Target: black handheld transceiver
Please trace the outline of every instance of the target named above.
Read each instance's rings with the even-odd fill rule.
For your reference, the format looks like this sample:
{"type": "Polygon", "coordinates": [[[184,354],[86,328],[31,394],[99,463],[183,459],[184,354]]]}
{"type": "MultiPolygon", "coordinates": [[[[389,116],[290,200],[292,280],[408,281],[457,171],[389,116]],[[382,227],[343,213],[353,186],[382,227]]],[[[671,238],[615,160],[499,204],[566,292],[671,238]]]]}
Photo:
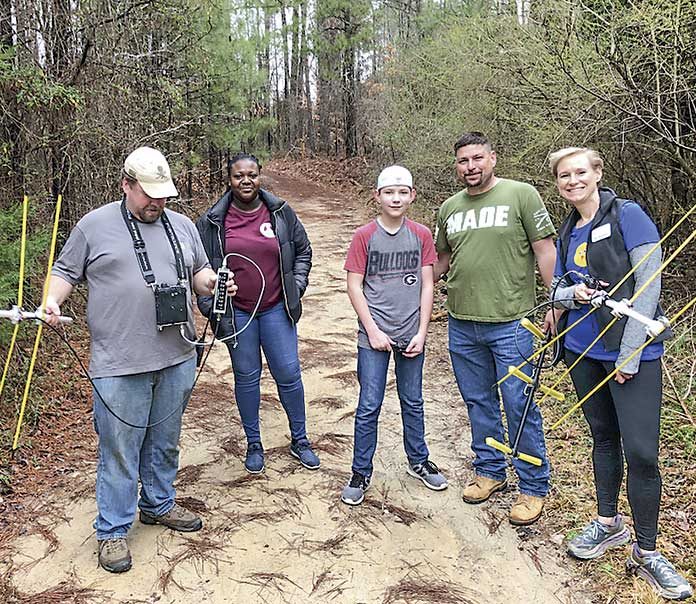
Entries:
{"type": "Polygon", "coordinates": [[[227,285],[230,275],[230,270],[225,267],[221,267],[217,272],[217,280],[214,294],[213,309],[213,313],[218,314],[224,314],[227,306],[227,285]]]}

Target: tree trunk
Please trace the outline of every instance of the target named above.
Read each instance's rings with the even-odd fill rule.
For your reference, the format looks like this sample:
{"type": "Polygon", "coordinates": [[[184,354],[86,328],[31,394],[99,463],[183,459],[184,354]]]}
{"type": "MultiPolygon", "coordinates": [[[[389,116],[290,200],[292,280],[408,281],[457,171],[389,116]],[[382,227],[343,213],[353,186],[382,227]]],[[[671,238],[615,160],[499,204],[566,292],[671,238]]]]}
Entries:
{"type": "Polygon", "coordinates": [[[302,73],[304,77],[304,81],[299,84],[304,87],[305,111],[305,130],[306,134],[308,151],[311,156],[315,155],[316,149],[315,137],[313,119],[313,105],[311,95],[311,87],[309,61],[309,50],[307,42],[307,27],[308,13],[307,6],[303,1],[301,14],[302,26],[302,48],[301,52],[302,68],[302,73]]]}
{"type": "Polygon", "coordinates": [[[355,48],[351,45],[344,51],[344,86],[343,90],[345,153],[347,157],[353,157],[357,155],[357,129],[356,92],[357,86],[356,80],[355,57],[355,48]]]}
{"type": "Polygon", "coordinates": [[[280,7],[283,60],[283,105],[282,115],[285,126],[285,133],[284,140],[286,148],[289,148],[292,144],[294,133],[292,132],[291,117],[291,113],[290,90],[289,85],[292,78],[289,46],[288,43],[288,33],[287,19],[285,11],[285,5],[281,1],[280,7]]]}
{"type": "Polygon", "coordinates": [[[318,46],[315,53],[317,60],[317,95],[319,128],[317,146],[320,153],[332,154],[331,128],[332,116],[335,110],[333,106],[335,97],[334,89],[341,76],[337,66],[337,53],[335,41],[337,26],[336,21],[331,14],[331,9],[326,4],[327,0],[317,0],[317,27],[319,31],[318,46]]]}
{"type": "MultiPolygon", "coordinates": [[[[270,54],[271,22],[272,15],[270,10],[265,7],[263,9],[264,21],[263,27],[264,35],[264,39],[262,59],[262,68],[267,69],[267,74],[264,99],[264,104],[265,116],[271,116],[272,78],[270,67],[270,54]]],[[[273,150],[273,133],[271,128],[267,128],[266,142],[269,153],[273,150]]]]}
{"type": "Polygon", "coordinates": [[[356,109],[357,91],[357,81],[356,64],[357,50],[355,46],[355,35],[357,31],[357,26],[354,21],[354,16],[349,7],[342,11],[345,25],[347,43],[342,55],[343,88],[342,92],[344,125],[344,140],[346,157],[353,157],[357,155],[357,113],[356,109]]]}

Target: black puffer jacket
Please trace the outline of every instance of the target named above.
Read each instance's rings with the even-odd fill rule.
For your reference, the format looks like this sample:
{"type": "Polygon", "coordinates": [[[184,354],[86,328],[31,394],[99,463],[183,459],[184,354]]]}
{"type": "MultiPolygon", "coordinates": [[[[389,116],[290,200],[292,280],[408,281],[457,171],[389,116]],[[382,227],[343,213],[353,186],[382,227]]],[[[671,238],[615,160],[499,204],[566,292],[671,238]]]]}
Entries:
{"type": "MultiPolygon", "coordinates": [[[[290,319],[295,323],[299,320],[302,310],[301,301],[308,284],[308,277],[312,264],[312,252],[311,245],[303,225],[287,202],[260,188],[259,197],[269,210],[271,218],[271,224],[280,248],[280,270],[285,308],[290,319]]],[[[217,271],[221,265],[225,254],[224,243],[224,222],[232,197],[229,191],[204,214],[200,217],[196,224],[213,270],[217,271]]],[[[235,332],[233,312],[229,307],[217,326],[217,316],[212,313],[212,296],[197,296],[198,307],[202,314],[210,319],[217,338],[223,338],[235,332]]]]}

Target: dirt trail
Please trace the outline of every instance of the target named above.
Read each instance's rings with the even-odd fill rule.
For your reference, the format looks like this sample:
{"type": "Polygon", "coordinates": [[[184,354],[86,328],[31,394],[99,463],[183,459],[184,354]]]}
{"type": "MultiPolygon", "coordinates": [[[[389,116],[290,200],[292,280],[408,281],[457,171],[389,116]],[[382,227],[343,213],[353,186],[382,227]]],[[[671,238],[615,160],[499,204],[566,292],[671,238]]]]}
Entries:
{"type": "Polygon", "coordinates": [[[349,477],[352,440],[352,419],[357,397],[355,370],[355,318],[344,290],[343,259],[353,230],[361,221],[361,210],[345,201],[345,194],[273,171],[265,181],[277,194],[290,200],[308,229],[315,253],[310,287],[304,301],[305,313],[300,325],[301,356],[308,409],[308,430],[323,463],[317,473],[302,469],[288,453],[289,431],[269,374],[263,378],[262,435],[268,454],[265,474],[253,478],[242,468],[244,442],[232,396],[232,376],[225,347],[215,346],[185,418],[180,471],[177,483],[179,499],[201,513],[206,524],[200,533],[184,535],[135,522],[129,538],[134,562],[131,572],[115,576],[98,569],[92,521],[95,512],[93,472],[75,476],[72,493],[55,493],[42,504],[63,507],[61,522],[15,543],[13,584],[22,592],[35,593],[70,585],[87,589],[84,602],[321,602],[354,603],[435,602],[439,603],[590,602],[573,585],[574,578],[557,549],[544,535],[543,521],[535,528],[514,530],[505,516],[515,493],[509,492],[482,506],[466,506],[459,497],[470,471],[466,413],[450,372],[444,323],[432,324],[426,367],[426,422],[431,455],[451,481],[449,490],[435,494],[406,474],[398,406],[392,378],[382,412],[373,486],[363,505],[351,509],[339,502],[339,491],[349,477]]]}

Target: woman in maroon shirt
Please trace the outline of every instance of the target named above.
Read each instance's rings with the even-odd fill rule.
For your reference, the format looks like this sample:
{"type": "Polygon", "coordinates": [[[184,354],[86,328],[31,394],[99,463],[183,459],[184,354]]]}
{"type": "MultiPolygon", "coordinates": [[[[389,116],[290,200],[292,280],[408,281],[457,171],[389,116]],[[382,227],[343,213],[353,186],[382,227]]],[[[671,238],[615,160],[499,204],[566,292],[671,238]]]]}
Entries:
{"type": "MultiPolygon", "coordinates": [[[[319,468],[319,459],[312,450],[306,433],[304,391],[299,363],[296,324],[301,314],[301,298],[307,286],[312,252],[304,227],[288,204],[260,187],[261,164],[253,155],[241,153],[231,158],[228,165],[230,187],[226,194],[196,223],[212,266],[217,271],[228,253],[240,254],[253,261],[257,266],[237,255],[226,257],[227,266],[234,273],[239,289],[232,301],[232,307],[215,326],[217,337],[225,340],[230,353],[235,380],[235,396],[248,444],[245,466],[250,473],[258,473],[264,470],[264,455],[259,425],[261,349],[277,386],[279,397],[288,417],[291,435],[290,453],[307,469],[319,468]],[[248,327],[234,338],[234,334],[248,323],[248,327]]],[[[211,298],[198,298],[199,309],[213,320],[211,298]]]]}

